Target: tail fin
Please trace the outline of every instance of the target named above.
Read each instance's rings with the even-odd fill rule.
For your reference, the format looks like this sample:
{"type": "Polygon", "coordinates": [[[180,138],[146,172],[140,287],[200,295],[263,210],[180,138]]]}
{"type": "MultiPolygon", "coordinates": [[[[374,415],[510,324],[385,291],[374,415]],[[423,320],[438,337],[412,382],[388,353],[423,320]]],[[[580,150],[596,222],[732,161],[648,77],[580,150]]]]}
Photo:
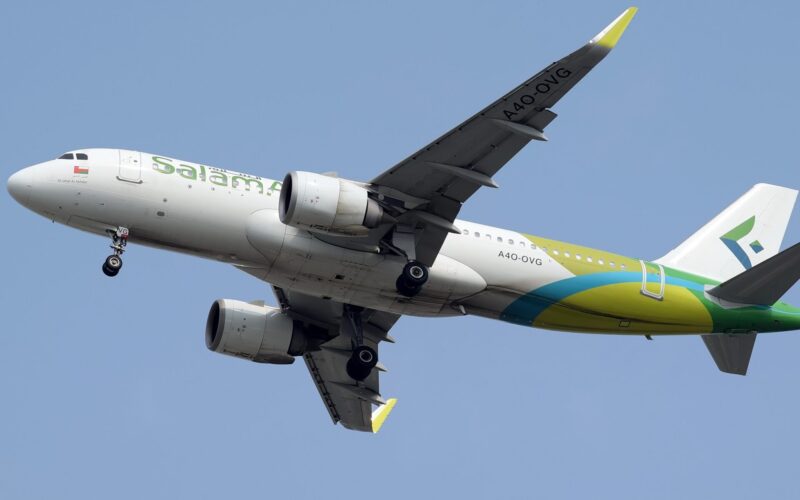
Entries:
{"type": "Polygon", "coordinates": [[[770,258],[778,253],[798,194],[798,190],[767,184],[757,184],[741,197],[685,241],[656,262],[684,271],[714,279],[724,281],[770,258]]]}

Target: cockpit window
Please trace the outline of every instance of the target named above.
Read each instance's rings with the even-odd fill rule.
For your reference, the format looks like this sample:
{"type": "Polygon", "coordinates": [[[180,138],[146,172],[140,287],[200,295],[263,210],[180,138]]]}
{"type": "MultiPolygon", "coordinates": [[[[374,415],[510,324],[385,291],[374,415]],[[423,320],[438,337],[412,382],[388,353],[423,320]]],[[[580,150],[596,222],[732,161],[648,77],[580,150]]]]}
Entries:
{"type": "Polygon", "coordinates": [[[88,160],[88,155],[85,153],[66,153],[57,158],[59,159],[63,159],[72,160],[74,159],[79,160],[88,160]]]}

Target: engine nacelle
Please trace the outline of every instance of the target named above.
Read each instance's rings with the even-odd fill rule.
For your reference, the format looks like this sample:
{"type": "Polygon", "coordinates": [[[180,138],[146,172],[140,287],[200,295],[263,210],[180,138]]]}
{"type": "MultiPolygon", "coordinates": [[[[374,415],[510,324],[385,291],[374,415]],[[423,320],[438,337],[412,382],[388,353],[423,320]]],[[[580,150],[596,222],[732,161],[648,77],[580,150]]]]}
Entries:
{"type": "Polygon", "coordinates": [[[294,362],[294,356],[303,354],[306,346],[306,338],[302,329],[287,315],[277,308],[228,299],[219,299],[212,304],[208,317],[205,335],[206,344],[209,350],[220,353],[262,363],[289,364],[294,362]]]}
{"type": "Polygon", "coordinates": [[[355,183],[341,179],[303,171],[292,171],[285,176],[280,194],[279,209],[280,220],[285,224],[318,232],[352,236],[365,236],[370,228],[378,227],[383,217],[383,208],[374,200],[369,198],[367,190],[355,183]]]}

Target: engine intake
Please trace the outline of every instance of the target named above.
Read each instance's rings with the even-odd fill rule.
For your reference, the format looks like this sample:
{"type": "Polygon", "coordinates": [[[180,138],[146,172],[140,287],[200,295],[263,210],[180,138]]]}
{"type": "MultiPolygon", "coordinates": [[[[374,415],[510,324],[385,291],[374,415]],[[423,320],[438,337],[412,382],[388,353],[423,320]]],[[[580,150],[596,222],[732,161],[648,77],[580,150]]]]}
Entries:
{"type": "Polygon", "coordinates": [[[205,335],[206,346],[212,351],[261,363],[288,364],[295,362],[293,357],[304,353],[306,346],[306,337],[301,326],[297,325],[290,317],[277,308],[228,299],[219,299],[212,304],[207,321],[205,335]]]}
{"type": "Polygon", "coordinates": [[[350,236],[365,236],[370,228],[378,227],[383,217],[383,208],[374,200],[368,196],[368,191],[354,182],[304,171],[292,171],[285,176],[280,194],[279,209],[280,220],[285,224],[318,232],[350,236]]]}

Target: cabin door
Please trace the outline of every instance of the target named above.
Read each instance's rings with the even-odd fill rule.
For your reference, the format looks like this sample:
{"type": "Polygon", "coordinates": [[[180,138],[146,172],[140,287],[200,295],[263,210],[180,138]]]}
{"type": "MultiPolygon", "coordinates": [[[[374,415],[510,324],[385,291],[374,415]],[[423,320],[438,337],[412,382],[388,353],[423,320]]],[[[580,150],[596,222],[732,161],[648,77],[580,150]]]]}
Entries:
{"type": "Polygon", "coordinates": [[[656,300],[663,300],[665,291],[666,277],[663,265],[647,262],[640,260],[642,272],[641,294],[656,300]]]}
{"type": "Polygon", "coordinates": [[[140,184],[142,183],[141,176],[141,154],[135,151],[121,150],[119,152],[119,169],[117,179],[122,181],[140,184]]]}

